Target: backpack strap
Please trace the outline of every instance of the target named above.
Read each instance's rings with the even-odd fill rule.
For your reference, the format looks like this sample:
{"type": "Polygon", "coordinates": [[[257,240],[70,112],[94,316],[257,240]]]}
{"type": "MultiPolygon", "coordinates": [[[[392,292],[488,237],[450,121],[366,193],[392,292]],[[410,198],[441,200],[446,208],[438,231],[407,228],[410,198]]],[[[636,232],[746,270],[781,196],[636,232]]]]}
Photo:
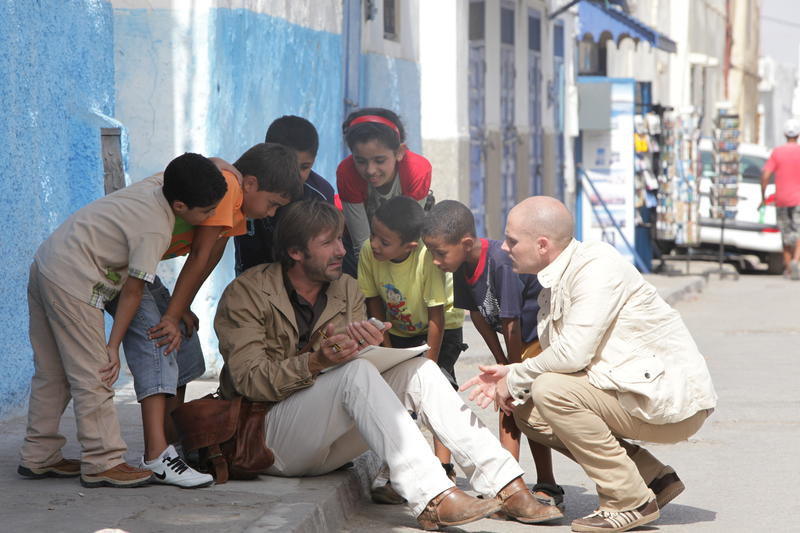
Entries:
{"type": "Polygon", "coordinates": [[[213,475],[216,484],[224,484],[229,478],[228,464],[223,454],[219,444],[212,444],[208,449],[209,454],[207,460],[210,464],[210,469],[213,475]]]}

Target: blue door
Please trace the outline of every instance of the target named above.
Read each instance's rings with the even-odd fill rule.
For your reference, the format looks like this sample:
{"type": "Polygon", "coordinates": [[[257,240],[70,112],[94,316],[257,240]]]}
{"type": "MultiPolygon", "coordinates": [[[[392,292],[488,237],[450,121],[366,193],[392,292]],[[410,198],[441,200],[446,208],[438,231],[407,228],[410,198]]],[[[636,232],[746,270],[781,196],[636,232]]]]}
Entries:
{"type": "Polygon", "coordinates": [[[530,131],[529,150],[530,190],[532,195],[541,195],[543,191],[542,176],[543,149],[542,144],[542,75],[541,52],[541,16],[539,12],[534,10],[529,10],[528,21],[528,71],[529,127],[530,131]]]}
{"type": "Polygon", "coordinates": [[[469,71],[468,105],[470,141],[470,188],[469,203],[475,219],[477,235],[486,235],[485,207],[486,201],[485,183],[486,179],[486,164],[485,101],[485,2],[481,0],[472,0],[469,7],[469,71]]]}
{"type": "Polygon", "coordinates": [[[555,162],[556,196],[564,202],[565,149],[564,125],[565,73],[564,52],[565,46],[564,27],[563,22],[555,22],[553,29],[554,42],[553,40],[554,59],[553,70],[554,74],[553,85],[554,120],[556,157],[555,162]]]}
{"type": "Polygon", "coordinates": [[[515,13],[513,4],[504,2],[501,8],[501,59],[500,67],[501,87],[500,98],[502,143],[501,180],[502,186],[501,199],[502,219],[504,223],[511,208],[517,203],[517,167],[516,163],[517,153],[518,134],[515,124],[515,58],[514,39],[515,13]]]}

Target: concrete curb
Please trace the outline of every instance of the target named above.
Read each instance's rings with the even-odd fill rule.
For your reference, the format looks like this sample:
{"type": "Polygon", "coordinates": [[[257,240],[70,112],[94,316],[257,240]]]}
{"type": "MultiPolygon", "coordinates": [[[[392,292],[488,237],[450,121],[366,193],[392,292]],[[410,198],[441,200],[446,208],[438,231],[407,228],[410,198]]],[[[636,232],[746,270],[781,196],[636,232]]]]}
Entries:
{"type": "MultiPolygon", "coordinates": [[[[27,480],[17,476],[18,454],[25,434],[26,418],[19,417],[0,422],[0,490],[6,495],[3,504],[3,523],[0,530],[41,532],[58,530],[64,533],[82,533],[110,528],[118,531],[144,533],[163,531],[206,533],[221,531],[259,533],[317,533],[341,530],[368,498],[370,483],[381,464],[376,455],[368,452],[355,459],[352,468],[317,477],[303,478],[286,478],[263,476],[251,481],[234,481],[199,490],[185,490],[163,485],[151,485],[137,489],[86,489],[80,486],[77,479],[55,479],[27,480]]],[[[129,381],[117,391],[116,404],[124,439],[130,447],[125,460],[135,465],[142,449],[139,407],[129,381]]],[[[68,408],[62,419],[61,430],[68,440],[63,453],[68,457],[79,457],[80,449],[74,438],[76,428],[72,410],[68,408]]],[[[216,382],[202,380],[191,383],[189,397],[198,397],[217,388],[216,382]]]]}
{"type": "Polygon", "coordinates": [[[659,293],[666,302],[672,306],[679,302],[687,299],[703,291],[708,282],[708,278],[704,276],[690,276],[683,278],[686,282],[675,287],[660,289],[659,293]]]}
{"type": "Polygon", "coordinates": [[[353,516],[368,496],[371,481],[380,467],[380,459],[369,450],[353,461],[353,467],[347,470],[338,484],[319,501],[315,503],[306,502],[284,503],[269,510],[247,528],[244,533],[266,533],[270,532],[303,533],[319,533],[337,531],[343,528],[349,518],[353,516]]]}

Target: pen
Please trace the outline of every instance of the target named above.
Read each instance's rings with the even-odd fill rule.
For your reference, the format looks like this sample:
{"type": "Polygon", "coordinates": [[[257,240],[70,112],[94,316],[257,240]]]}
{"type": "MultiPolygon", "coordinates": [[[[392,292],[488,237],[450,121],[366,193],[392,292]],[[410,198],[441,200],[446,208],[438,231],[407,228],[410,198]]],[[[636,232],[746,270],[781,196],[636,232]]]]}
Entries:
{"type": "MultiPolygon", "coordinates": [[[[336,343],[332,343],[331,346],[334,352],[337,353],[342,351],[341,347],[336,343]]],[[[320,334],[323,340],[327,340],[329,339],[324,330],[325,329],[320,329],[320,334]]]]}

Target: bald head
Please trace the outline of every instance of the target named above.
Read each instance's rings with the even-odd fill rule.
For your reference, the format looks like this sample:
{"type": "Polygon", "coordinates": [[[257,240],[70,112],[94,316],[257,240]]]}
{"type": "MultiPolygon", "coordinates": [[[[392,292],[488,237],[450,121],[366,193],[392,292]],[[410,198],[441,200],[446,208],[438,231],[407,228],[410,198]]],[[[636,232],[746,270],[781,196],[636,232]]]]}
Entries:
{"type": "Polygon", "coordinates": [[[548,238],[559,251],[565,249],[573,238],[574,230],[573,217],[564,204],[557,199],[547,196],[534,196],[526,199],[515,206],[509,213],[509,220],[513,217],[517,227],[531,237],[536,238],[542,236],[548,238]]]}

